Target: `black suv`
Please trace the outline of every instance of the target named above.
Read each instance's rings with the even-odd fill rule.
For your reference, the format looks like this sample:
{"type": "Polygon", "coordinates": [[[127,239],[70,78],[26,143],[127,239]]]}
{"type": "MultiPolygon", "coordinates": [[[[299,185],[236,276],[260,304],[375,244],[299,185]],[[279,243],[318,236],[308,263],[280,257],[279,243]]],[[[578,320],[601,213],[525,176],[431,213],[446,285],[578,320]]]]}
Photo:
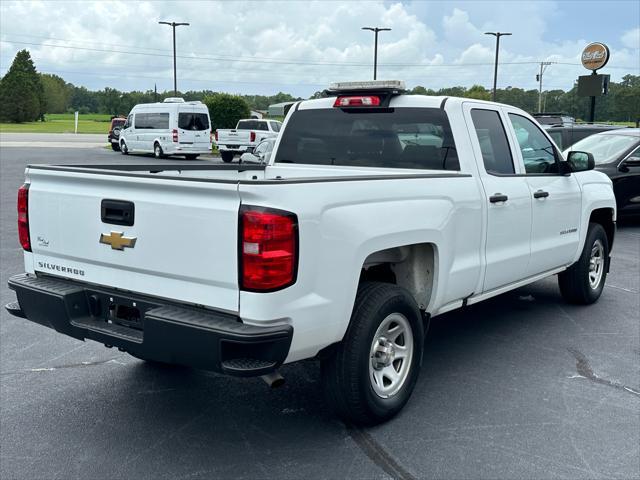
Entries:
{"type": "Polygon", "coordinates": [[[116,117],[112,117],[110,127],[108,135],[108,141],[114,151],[120,151],[119,142],[119,138],[120,132],[122,128],[126,121],[126,118],[116,117]]]}
{"type": "Polygon", "coordinates": [[[546,127],[546,132],[549,134],[560,149],[564,150],[579,141],[592,135],[606,131],[615,130],[625,128],[620,126],[599,124],[591,124],[573,123],[575,124],[551,125],[546,127]]]}

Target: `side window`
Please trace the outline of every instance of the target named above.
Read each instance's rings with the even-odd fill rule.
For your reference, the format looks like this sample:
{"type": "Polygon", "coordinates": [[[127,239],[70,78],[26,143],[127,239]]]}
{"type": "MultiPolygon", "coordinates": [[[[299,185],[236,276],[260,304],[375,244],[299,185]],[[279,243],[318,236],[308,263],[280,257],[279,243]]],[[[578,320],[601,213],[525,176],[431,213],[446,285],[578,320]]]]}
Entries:
{"type": "Polygon", "coordinates": [[[271,123],[270,121],[271,129],[275,132],[279,132],[280,130],[280,126],[279,122],[272,121],[271,123]]]}
{"type": "Polygon", "coordinates": [[[515,174],[512,155],[509,146],[505,130],[498,112],[493,110],[473,109],[471,115],[481,149],[484,164],[486,172],[492,174],[515,174]]]}
{"type": "Polygon", "coordinates": [[[554,174],[558,172],[556,154],[553,145],[536,125],[528,119],[517,114],[509,113],[509,118],[515,131],[524,162],[525,170],[527,174],[554,174]]]}
{"type": "Polygon", "coordinates": [[[553,132],[549,132],[549,134],[560,149],[564,149],[563,140],[563,136],[561,131],[555,131],[553,132]]]}

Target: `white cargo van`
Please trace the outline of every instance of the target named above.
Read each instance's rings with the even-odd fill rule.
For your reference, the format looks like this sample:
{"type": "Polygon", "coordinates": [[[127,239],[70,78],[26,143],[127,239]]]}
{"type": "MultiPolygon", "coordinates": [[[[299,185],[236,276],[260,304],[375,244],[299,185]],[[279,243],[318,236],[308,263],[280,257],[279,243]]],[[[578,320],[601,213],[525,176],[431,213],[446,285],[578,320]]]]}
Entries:
{"type": "Polygon", "coordinates": [[[185,102],[183,98],[167,98],[162,102],[136,105],[131,111],[121,132],[119,141],[122,154],[135,153],[153,153],[156,158],[162,158],[171,155],[178,155],[183,156],[187,159],[196,159],[199,154],[211,153],[211,131],[209,114],[206,105],[198,101],[185,102]]]}

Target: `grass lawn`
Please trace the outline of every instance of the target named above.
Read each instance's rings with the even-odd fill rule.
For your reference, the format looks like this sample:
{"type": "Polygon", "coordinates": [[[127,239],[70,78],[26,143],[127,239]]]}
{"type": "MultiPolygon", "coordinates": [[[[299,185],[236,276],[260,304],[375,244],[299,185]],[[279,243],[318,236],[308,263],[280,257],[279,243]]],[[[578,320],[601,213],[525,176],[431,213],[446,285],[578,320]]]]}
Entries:
{"type": "MultiPolygon", "coordinates": [[[[74,133],[74,114],[45,114],[45,122],[28,122],[19,124],[13,123],[0,123],[0,132],[45,133],[74,133]]],[[[110,115],[106,114],[80,114],[78,122],[78,133],[107,134],[110,126],[110,115]]]]}

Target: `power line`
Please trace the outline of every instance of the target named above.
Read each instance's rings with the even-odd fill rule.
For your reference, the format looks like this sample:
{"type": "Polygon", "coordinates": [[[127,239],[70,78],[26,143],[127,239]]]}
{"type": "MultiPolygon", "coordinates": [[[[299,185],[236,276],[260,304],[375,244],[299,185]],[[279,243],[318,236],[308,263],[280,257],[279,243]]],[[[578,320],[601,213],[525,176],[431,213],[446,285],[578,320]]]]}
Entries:
{"type": "MultiPolygon", "coordinates": [[[[226,58],[218,55],[214,56],[181,55],[177,58],[191,60],[214,61],[267,64],[271,63],[276,64],[305,65],[330,66],[341,66],[370,67],[370,65],[365,63],[345,62],[315,62],[274,59],[269,59],[262,57],[258,59],[254,58],[248,59],[237,57],[226,58]]],[[[116,53],[130,55],[135,55],[157,57],[172,57],[172,55],[167,54],[143,52],[124,50],[115,50],[50,44],[44,43],[26,42],[9,39],[3,39],[2,42],[7,43],[66,49],[107,53],[116,53]]],[[[388,67],[411,67],[434,68],[463,68],[473,66],[493,66],[493,63],[475,62],[477,63],[455,63],[443,64],[407,63],[381,63],[380,65],[388,67]]],[[[500,65],[528,65],[539,64],[539,61],[520,61],[516,62],[501,62],[500,65]]],[[[621,66],[608,68],[631,69],[635,67],[626,67],[621,66]]],[[[555,63],[569,65],[582,65],[570,63],[554,62],[555,63]]]]}

